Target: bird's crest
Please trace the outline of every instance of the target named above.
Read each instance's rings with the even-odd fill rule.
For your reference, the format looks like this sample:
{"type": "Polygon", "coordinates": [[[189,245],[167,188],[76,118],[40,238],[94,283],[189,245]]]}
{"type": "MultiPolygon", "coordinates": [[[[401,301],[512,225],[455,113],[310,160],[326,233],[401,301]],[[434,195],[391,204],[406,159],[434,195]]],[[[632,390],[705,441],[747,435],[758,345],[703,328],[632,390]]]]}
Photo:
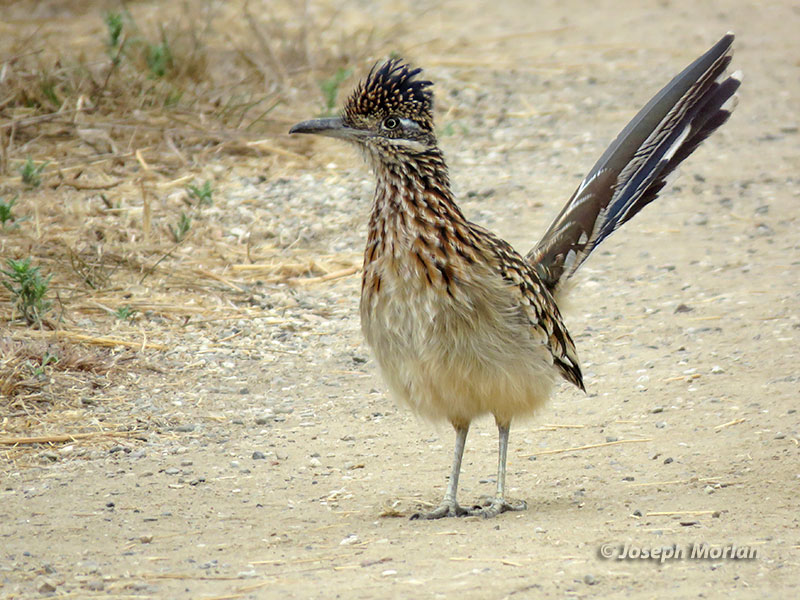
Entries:
{"type": "Polygon", "coordinates": [[[390,115],[414,119],[420,126],[433,131],[433,94],[429,88],[432,82],[415,78],[423,71],[419,68],[413,68],[400,59],[391,59],[381,64],[375,64],[366,78],[354,90],[344,108],[344,118],[354,124],[367,119],[381,119],[390,115]]]}

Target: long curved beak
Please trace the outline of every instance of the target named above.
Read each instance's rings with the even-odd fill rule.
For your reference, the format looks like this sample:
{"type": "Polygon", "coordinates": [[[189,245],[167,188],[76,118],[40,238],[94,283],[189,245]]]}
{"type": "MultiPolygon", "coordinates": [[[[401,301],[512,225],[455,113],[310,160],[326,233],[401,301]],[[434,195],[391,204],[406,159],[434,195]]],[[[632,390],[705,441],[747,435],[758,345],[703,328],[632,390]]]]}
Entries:
{"type": "Polygon", "coordinates": [[[289,134],[301,133],[306,134],[314,134],[337,138],[350,139],[361,137],[362,132],[346,125],[340,117],[332,117],[330,118],[323,118],[304,121],[296,124],[289,130],[289,134]]]}

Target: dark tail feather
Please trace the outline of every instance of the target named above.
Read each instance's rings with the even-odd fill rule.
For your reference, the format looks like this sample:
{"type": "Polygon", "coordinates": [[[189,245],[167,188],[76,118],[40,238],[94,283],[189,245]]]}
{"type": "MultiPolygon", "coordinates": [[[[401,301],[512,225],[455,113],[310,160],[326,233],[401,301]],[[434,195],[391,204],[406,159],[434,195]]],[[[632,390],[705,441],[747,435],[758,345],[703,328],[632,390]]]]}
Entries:
{"type": "Polygon", "coordinates": [[[731,60],[733,34],[727,34],[718,43],[679,74],[652,99],[623,130],[594,166],[528,257],[548,286],[554,291],[572,275],[600,242],[654,200],[666,184],[666,177],[713,132],[727,120],[735,105],[735,94],[740,84],[737,73],[725,78],[724,72],[731,60]]]}

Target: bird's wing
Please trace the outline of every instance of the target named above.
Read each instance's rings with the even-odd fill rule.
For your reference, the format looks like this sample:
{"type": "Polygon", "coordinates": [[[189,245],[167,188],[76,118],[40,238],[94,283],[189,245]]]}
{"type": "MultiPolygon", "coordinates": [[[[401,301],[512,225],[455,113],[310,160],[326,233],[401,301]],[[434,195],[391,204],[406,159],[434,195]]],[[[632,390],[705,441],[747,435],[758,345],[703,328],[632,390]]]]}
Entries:
{"type": "Polygon", "coordinates": [[[509,291],[515,296],[515,305],[522,307],[530,323],[530,327],[538,331],[536,337],[541,336],[551,353],[554,365],[565,379],[585,391],[580,363],[575,345],[563,321],[556,302],[550,291],[540,279],[533,266],[513,249],[510,244],[481,227],[471,224],[472,229],[479,232],[484,242],[490,249],[485,255],[494,257],[486,259],[509,286],[509,291]]]}
{"type": "Polygon", "coordinates": [[[679,74],[654,97],[646,105],[621,132],[584,179],[537,245],[526,256],[553,293],[570,278],[597,245],[654,199],[667,182],[667,177],[707,137],[727,120],[735,105],[735,94],[740,84],[738,72],[726,77],[725,70],[731,60],[734,35],[729,33],[679,74]]]}

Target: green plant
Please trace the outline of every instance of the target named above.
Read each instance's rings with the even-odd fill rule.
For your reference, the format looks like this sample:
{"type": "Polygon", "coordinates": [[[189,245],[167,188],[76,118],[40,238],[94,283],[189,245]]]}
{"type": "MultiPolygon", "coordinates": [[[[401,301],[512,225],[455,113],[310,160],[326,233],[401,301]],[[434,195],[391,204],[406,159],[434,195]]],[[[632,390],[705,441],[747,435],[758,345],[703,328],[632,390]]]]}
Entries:
{"type": "Polygon", "coordinates": [[[59,361],[59,357],[54,354],[50,354],[50,351],[45,351],[40,360],[40,364],[36,365],[28,361],[28,364],[33,372],[34,376],[39,376],[44,375],[47,366],[51,364],[57,364],[59,361]]]}
{"type": "Polygon", "coordinates": [[[13,208],[18,198],[18,194],[16,196],[7,202],[0,199],[0,225],[4,229],[9,221],[15,221],[16,219],[12,213],[13,208]]]}
{"type": "Polygon", "coordinates": [[[187,190],[189,197],[197,201],[199,205],[213,205],[213,190],[210,181],[206,181],[202,186],[188,185],[187,190]]]}
{"type": "Polygon", "coordinates": [[[62,102],[56,91],[56,81],[51,78],[44,78],[40,83],[40,88],[44,96],[57,108],[61,107],[62,102]]]}
{"type": "Polygon", "coordinates": [[[173,62],[172,53],[169,45],[166,39],[162,39],[160,43],[147,45],[146,54],[146,62],[149,70],[152,77],[157,78],[163,78],[173,66],[173,62]]]}
{"type": "Polygon", "coordinates": [[[458,132],[463,135],[469,133],[469,129],[462,123],[458,121],[451,121],[443,125],[439,133],[440,137],[447,137],[453,135],[458,132]]]}
{"type": "Polygon", "coordinates": [[[118,308],[115,312],[115,316],[120,320],[131,320],[132,318],[138,311],[127,305],[118,308]]]}
{"type": "Polygon", "coordinates": [[[175,226],[170,225],[169,228],[175,242],[179,243],[183,241],[191,228],[191,217],[187,216],[182,210],[180,219],[175,226]]]}
{"type": "Polygon", "coordinates": [[[108,36],[107,45],[113,49],[118,47],[121,42],[121,36],[124,26],[124,18],[122,13],[113,12],[109,12],[104,14],[104,21],[106,24],[108,32],[108,36]]]}
{"type": "Polygon", "coordinates": [[[340,86],[354,71],[350,68],[339,68],[334,75],[320,83],[320,88],[323,94],[325,102],[325,109],[327,114],[332,114],[336,108],[338,92],[340,86]]]}
{"type": "Polygon", "coordinates": [[[30,187],[35,188],[41,184],[41,174],[44,169],[50,161],[48,161],[38,165],[29,157],[20,169],[20,172],[23,182],[30,187]]]}
{"type": "Polygon", "coordinates": [[[43,278],[38,267],[32,267],[30,258],[19,260],[7,259],[6,263],[9,269],[0,271],[8,279],[2,281],[3,286],[9,290],[14,298],[16,307],[29,324],[40,323],[42,317],[50,308],[52,303],[45,298],[52,275],[43,278]]]}

